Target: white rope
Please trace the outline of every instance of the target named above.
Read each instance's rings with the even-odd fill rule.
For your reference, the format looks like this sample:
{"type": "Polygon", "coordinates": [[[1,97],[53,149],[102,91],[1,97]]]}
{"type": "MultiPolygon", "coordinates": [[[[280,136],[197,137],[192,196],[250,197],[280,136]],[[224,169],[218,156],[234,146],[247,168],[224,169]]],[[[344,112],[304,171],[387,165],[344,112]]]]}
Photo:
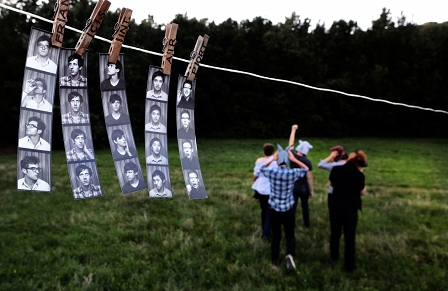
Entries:
{"type": "MultiPolygon", "coordinates": [[[[320,91],[329,92],[335,93],[351,97],[360,98],[365,99],[371,101],[387,103],[387,104],[429,111],[440,113],[448,114],[448,111],[440,110],[401,103],[394,102],[382,99],[377,99],[361,95],[347,93],[335,90],[329,89],[320,88],[300,83],[287,80],[280,79],[267,77],[260,75],[243,71],[212,66],[204,64],[200,64],[201,67],[204,67],[234,73],[242,74],[262,79],[273,81],[286,83],[320,91]]],[[[34,14],[18,9],[0,3],[0,7],[20,13],[49,23],[53,23],[53,21],[44,18],[34,14]]],[[[147,50],[122,44],[122,47],[134,50],[153,55],[162,56],[163,54],[154,52],[147,50]]],[[[82,31],[72,27],[66,25],[65,28],[82,34],[82,31]]],[[[105,38],[98,36],[94,37],[106,42],[111,43],[111,41],[105,38]]],[[[176,60],[182,61],[187,63],[190,61],[176,57],[172,57],[176,60]]]]}

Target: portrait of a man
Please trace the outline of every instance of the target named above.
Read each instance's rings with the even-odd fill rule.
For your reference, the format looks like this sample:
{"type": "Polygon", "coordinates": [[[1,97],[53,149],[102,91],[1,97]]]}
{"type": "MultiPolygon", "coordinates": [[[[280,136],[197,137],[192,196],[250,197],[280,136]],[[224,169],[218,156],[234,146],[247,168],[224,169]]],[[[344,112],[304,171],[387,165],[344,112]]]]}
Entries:
{"type": "Polygon", "coordinates": [[[183,170],[184,169],[199,169],[199,162],[197,156],[195,156],[194,152],[193,143],[189,140],[183,140],[182,143],[182,151],[184,156],[181,160],[183,170]]]}
{"type": "Polygon", "coordinates": [[[101,196],[103,195],[101,189],[100,185],[94,185],[92,181],[92,173],[93,175],[92,169],[88,166],[82,164],[77,166],[75,170],[76,178],[80,186],[74,189],[73,190],[73,194],[75,199],[81,199],[101,196]]]}
{"type": "Polygon", "coordinates": [[[17,183],[17,189],[22,190],[43,191],[47,191],[47,192],[51,190],[49,184],[39,178],[39,174],[41,173],[42,169],[39,164],[40,164],[40,159],[36,156],[25,156],[20,162],[21,171],[24,175],[23,178],[19,179],[17,183]]]}
{"type": "Polygon", "coordinates": [[[140,190],[146,189],[146,184],[144,180],[139,178],[140,174],[140,173],[137,165],[133,162],[127,162],[124,166],[124,172],[126,176],[127,181],[123,186],[121,191],[125,194],[133,192],[140,190]]]}
{"type": "Polygon", "coordinates": [[[115,144],[116,148],[113,152],[112,155],[113,155],[113,159],[116,160],[133,157],[139,157],[135,148],[129,146],[124,133],[121,129],[116,129],[112,131],[111,138],[112,142],[115,144]]]}
{"type": "Polygon", "coordinates": [[[119,77],[119,75],[122,70],[122,66],[121,61],[117,60],[116,64],[108,62],[107,71],[108,78],[102,81],[101,84],[101,90],[104,91],[125,90],[126,86],[124,80],[119,77]]]}
{"type": "Polygon", "coordinates": [[[152,179],[154,188],[150,190],[149,195],[150,193],[150,197],[172,197],[172,192],[168,189],[167,189],[165,185],[166,183],[166,179],[165,175],[162,171],[158,170],[155,170],[152,174],[152,179]]]}
{"type": "Polygon", "coordinates": [[[164,74],[160,71],[156,71],[152,76],[152,89],[148,91],[146,96],[148,99],[152,99],[160,101],[168,101],[168,97],[167,93],[162,90],[165,79],[165,78],[164,74]]]}
{"type": "Polygon", "coordinates": [[[180,111],[181,127],[178,129],[177,136],[180,139],[194,139],[195,137],[195,130],[190,126],[191,120],[190,115],[190,111],[186,109],[182,109],[181,113],[180,111]]]}
{"type": "Polygon", "coordinates": [[[148,131],[162,133],[166,133],[166,126],[161,123],[161,108],[158,104],[153,104],[150,108],[150,114],[149,119],[150,117],[150,122],[145,125],[145,131],[148,131]]]}
{"type": "Polygon", "coordinates": [[[189,171],[188,172],[188,180],[189,184],[186,186],[188,194],[190,199],[194,199],[207,198],[207,195],[204,187],[201,185],[199,176],[197,172],[198,171],[191,170],[189,171]]]}
{"type": "Polygon", "coordinates": [[[93,160],[94,158],[94,154],[93,150],[87,147],[86,142],[86,136],[85,132],[78,128],[72,130],[70,135],[72,144],[73,144],[73,148],[67,152],[66,153],[66,157],[68,162],[74,161],[78,161],[93,160]]]}
{"type": "Polygon", "coordinates": [[[76,54],[71,54],[73,55],[68,56],[68,64],[69,74],[60,78],[60,86],[84,87],[88,86],[87,85],[87,78],[81,75],[81,72],[83,68],[84,64],[84,60],[80,55],[76,54]]]}
{"type": "Polygon", "coordinates": [[[50,73],[56,74],[57,69],[57,65],[49,57],[51,46],[51,40],[50,36],[46,35],[42,35],[37,38],[36,43],[37,51],[37,55],[33,56],[27,58],[26,63],[26,67],[32,68],[50,73]]]}
{"type": "Polygon", "coordinates": [[[105,121],[108,126],[113,125],[118,125],[130,123],[130,120],[129,115],[126,114],[121,112],[122,108],[122,98],[117,94],[111,94],[109,98],[109,102],[111,110],[111,113],[105,117],[105,121]]]}
{"type": "Polygon", "coordinates": [[[181,108],[190,109],[190,110],[194,109],[194,100],[191,95],[192,95],[192,82],[187,80],[186,79],[183,83],[182,87],[182,91],[178,90],[177,101],[177,107],[181,108]]]}
{"type": "Polygon", "coordinates": [[[84,101],[83,96],[79,93],[75,91],[68,93],[67,100],[70,106],[70,111],[62,115],[62,124],[82,124],[89,123],[89,115],[81,111],[81,107],[84,101]]]}
{"type": "Polygon", "coordinates": [[[25,108],[38,110],[48,112],[52,112],[52,104],[46,100],[45,95],[47,91],[47,86],[46,81],[42,78],[37,78],[33,79],[30,79],[25,82],[25,87],[22,93],[22,97],[21,106],[25,108]]]}
{"type": "Polygon", "coordinates": [[[148,164],[163,165],[167,165],[168,161],[166,157],[165,157],[161,154],[162,148],[162,144],[159,138],[155,137],[151,139],[150,143],[150,147],[151,155],[146,158],[146,163],[148,164]]]}
{"type": "Polygon", "coordinates": [[[25,126],[25,136],[19,139],[18,143],[18,147],[21,148],[33,149],[45,151],[50,151],[51,147],[49,143],[41,137],[45,131],[46,127],[45,123],[37,116],[32,116],[28,118],[28,121],[25,126]]]}

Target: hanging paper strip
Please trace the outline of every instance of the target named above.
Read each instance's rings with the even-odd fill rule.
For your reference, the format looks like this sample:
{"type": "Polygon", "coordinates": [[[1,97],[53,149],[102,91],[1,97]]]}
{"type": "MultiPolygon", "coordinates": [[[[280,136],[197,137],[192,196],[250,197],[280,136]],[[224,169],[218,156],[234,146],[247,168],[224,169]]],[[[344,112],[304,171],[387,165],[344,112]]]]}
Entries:
{"type": "Polygon", "coordinates": [[[131,193],[140,190],[146,189],[146,184],[142,172],[133,136],[129,114],[126,92],[124,73],[124,55],[120,54],[116,63],[114,64],[108,62],[109,54],[100,54],[99,64],[100,68],[101,91],[103,107],[107,132],[119,182],[123,194],[131,193]]]}
{"type": "Polygon", "coordinates": [[[170,76],[163,74],[162,69],[154,66],[150,66],[148,76],[146,99],[145,118],[145,147],[146,157],[147,177],[150,191],[149,196],[153,198],[173,198],[170,176],[168,157],[167,123],[168,107],[168,92],[170,80],[170,76]]]}
{"type": "Polygon", "coordinates": [[[82,56],[75,54],[75,49],[61,49],[61,56],[59,62],[59,88],[61,115],[63,131],[63,136],[66,156],[73,195],[75,200],[102,196],[103,194],[101,190],[93,146],[90,120],[89,113],[89,106],[87,74],[87,52],[82,56]]]}
{"type": "Polygon", "coordinates": [[[60,49],[51,45],[52,34],[32,27],[30,35],[28,50],[24,74],[23,84],[21,96],[19,128],[18,133],[19,138],[18,143],[17,189],[22,190],[45,191],[51,191],[51,148],[54,93],[55,92],[57,67],[56,63],[59,57],[60,49]]]}
{"type": "Polygon", "coordinates": [[[188,194],[190,199],[197,199],[208,198],[203,181],[197,151],[194,116],[195,100],[194,91],[195,93],[196,80],[189,82],[185,76],[179,75],[177,88],[178,88],[176,112],[178,145],[181,161],[184,178],[188,194]]]}

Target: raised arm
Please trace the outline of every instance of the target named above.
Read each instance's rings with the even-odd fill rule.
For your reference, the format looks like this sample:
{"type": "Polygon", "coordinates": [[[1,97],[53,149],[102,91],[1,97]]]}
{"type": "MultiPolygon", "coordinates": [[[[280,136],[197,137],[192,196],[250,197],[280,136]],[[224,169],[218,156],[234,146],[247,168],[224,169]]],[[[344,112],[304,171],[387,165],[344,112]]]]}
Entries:
{"type": "Polygon", "coordinates": [[[298,125],[296,124],[294,124],[291,129],[291,131],[289,141],[289,146],[293,146],[291,147],[294,148],[295,135],[298,128],[298,125]]]}

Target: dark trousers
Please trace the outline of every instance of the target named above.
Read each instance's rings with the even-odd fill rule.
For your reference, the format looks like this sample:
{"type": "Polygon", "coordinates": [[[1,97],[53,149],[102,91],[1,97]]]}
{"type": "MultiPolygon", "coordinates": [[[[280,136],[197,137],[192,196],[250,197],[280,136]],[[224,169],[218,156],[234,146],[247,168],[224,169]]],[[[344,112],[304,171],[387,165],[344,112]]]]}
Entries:
{"type": "Polygon", "coordinates": [[[269,237],[271,230],[271,224],[269,216],[270,208],[269,203],[268,205],[269,195],[261,195],[260,193],[259,200],[261,212],[261,219],[262,233],[262,237],[269,237]]]}
{"type": "Polygon", "coordinates": [[[285,212],[279,212],[273,209],[270,210],[270,216],[272,232],[273,235],[271,245],[271,259],[273,263],[277,265],[279,261],[280,245],[281,237],[281,227],[283,224],[286,240],[287,255],[288,254],[295,256],[295,248],[296,244],[295,235],[295,211],[294,206],[285,212]]]}
{"type": "MultiPolygon", "coordinates": [[[[358,210],[354,207],[348,207],[346,208],[338,206],[334,206],[330,205],[330,225],[331,229],[330,242],[330,255],[332,260],[337,260],[339,257],[339,248],[340,238],[343,230],[344,236],[345,247],[344,252],[344,257],[345,269],[352,272],[355,268],[355,240],[356,230],[358,218],[358,210]]],[[[331,202],[333,205],[334,201],[331,202]]]]}
{"type": "Polygon", "coordinates": [[[295,187],[294,190],[294,197],[295,201],[294,208],[297,209],[298,203],[299,198],[300,198],[302,213],[303,222],[305,227],[310,227],[310,218],[308,202],[309,198],[309,193],[307,189],[302,189],[295,187]]]}

